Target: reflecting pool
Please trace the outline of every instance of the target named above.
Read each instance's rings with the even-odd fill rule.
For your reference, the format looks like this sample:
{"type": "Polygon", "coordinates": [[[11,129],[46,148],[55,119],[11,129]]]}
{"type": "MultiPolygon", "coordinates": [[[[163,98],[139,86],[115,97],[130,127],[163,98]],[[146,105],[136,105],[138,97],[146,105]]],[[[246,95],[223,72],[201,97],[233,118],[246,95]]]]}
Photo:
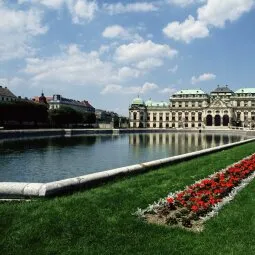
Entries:
{"type": "Polygon", "coordinates": [[[0,140],[0,182],[8,181],[31,182],[48,182],[87,174],[91,173],[153,160],[177,155],[225,144],[240,141],[246,139],[246,136],[227,134],[181,133],[152,133],[148,134],[132,134],[110,135],[98,135],[63,137],[58,137],[12,140],[0,140]]]}

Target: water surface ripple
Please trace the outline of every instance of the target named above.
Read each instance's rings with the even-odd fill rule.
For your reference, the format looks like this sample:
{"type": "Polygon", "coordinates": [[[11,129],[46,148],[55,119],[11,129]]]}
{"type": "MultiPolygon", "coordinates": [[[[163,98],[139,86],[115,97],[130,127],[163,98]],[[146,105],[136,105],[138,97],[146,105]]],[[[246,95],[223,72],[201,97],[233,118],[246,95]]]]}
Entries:
{"type": "Polygon", "coordinates": [[[177,155],[239,141],[246,139],[246,137],[240,135],[236,136],[227,134],[172,133],[171,133],[153,133],[149,134],[133,134],[111,135],[94,135],[84,136],[26,139],[22,139],[14,141],[0,141],[0,182],[10,181],[27,182],[48,182],[78,176],[110,169],[144,162],[177,155]]]}

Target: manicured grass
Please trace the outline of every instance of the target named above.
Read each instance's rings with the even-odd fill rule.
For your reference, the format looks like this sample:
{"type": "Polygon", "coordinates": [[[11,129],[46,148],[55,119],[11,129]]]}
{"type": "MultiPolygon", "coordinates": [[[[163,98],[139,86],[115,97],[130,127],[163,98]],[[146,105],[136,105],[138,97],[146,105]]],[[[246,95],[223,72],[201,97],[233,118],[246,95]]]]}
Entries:
{"type": "Polygon", "coordinates": [[[58,198],[36,200],[29,203],[11,203],[0,204],[0,254],[146,254],[255,254],[255,244],[254,240],[255,230],[255,198],[254,194],[255,188],[254,181],[238,194],[235,200],[221,210],[218,216],[208,221],[203,232],[195,234],[181,229],[174,229],[162,226],[147,224],[131,214],[139,207],[144,208],[154,201],[166,196],[168,192],[182,189],[193,182],[225,167],[255,152],[255,142],[188,161],[180,163],[137,176],[124,178],[93,189],[58,198]]]}

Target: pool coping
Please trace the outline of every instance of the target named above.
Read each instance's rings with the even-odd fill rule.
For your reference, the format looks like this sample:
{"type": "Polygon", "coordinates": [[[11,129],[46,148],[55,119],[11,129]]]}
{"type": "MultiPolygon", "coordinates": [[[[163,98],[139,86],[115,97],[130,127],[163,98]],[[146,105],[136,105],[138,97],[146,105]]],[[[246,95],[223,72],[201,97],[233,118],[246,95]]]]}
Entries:
{"type": "Polygon", "coordinates": [[[133,165],[107,170],[100,172],[75,177],[46,183],[39,183],[17,182],[0,182],[0,197],[45,197],[59,195],[81,188],[91,188],[99,185],[100,184],[113,179],[119,176],[128,176],[134,174],[145,172],[160,166],[178,162],[183,161],[204,155],[214,152],[219,151],[239,145],[245,144],[250,142],[255,141],[255,138],[251,138],[245,140],[215,147],[179,155],[160,159],[133,165]]]}

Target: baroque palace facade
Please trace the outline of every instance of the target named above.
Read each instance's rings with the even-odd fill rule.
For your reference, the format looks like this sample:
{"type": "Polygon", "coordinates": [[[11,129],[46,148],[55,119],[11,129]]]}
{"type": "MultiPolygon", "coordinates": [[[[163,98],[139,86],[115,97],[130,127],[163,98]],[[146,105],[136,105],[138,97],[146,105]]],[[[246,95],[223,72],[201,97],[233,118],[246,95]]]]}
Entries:
{"type": "Polygon", "coordinates": [[[145,102],[139,97],[132,100],[129,110],[130,128],[206,128],[215,127],[219,128],[238,127],[242,127],[255,128],[255,88],[243,88],[234,92],[226,86],[224,87],[218,86],[215,90],[208,94],[200,89],[193,89],[181,90],[175,93],[170,97],[169,102],[156,102],[149,100],[145,102]]]}

